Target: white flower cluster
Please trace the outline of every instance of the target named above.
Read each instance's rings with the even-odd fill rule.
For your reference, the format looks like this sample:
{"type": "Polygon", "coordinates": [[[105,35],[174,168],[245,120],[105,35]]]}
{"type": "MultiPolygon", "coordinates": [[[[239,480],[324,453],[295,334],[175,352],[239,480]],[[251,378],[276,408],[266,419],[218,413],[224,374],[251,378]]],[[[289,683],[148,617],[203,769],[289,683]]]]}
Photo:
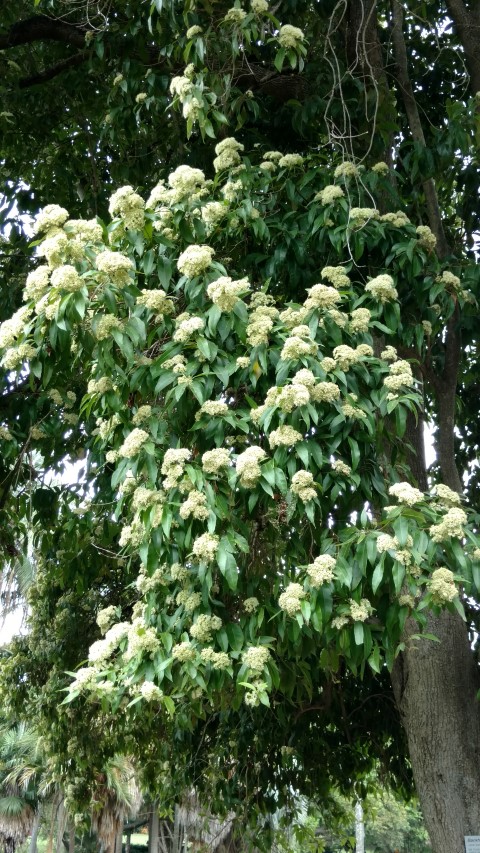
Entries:
{"type": "Polygon", "coordinates": [[[269,442],[271,449],[280,446],[290,447],[303,440],[302,434],[289,425],[283,425],[272,431],[269,436],[269,442]]]}
{"type": "Polygon", "coordinates": [[[395,227],[400,228],[404,227],[410,224],[410,221],[407,215],[402,211],[396,211],[387,213],[380,216],[380,221],[389,223],[395,227]]]}
{"type": "Polygon", "coordinates": [[[348,624],[350,620],[348,616],[344,615],[340,615],[333,618],[331,622],[331,627],[337,630],[340,630],[348,624]]]}
{"type": "Polygon", "coordinates": [[[60,228],[66,221],[69,215],[67,210],[55,204],[49,204],[36,217],[33,229],[35,234],[47,232],[53,229],[60,228]]]}
{"type": "Polygon", "coordinates": [[[461,501],[461,496],[456,492],[451,489],[447,486],[440,483],[435,485],[434,490],[435,493],[441,500],[444,503],[448,506],[456,506],[460,505],[461,501]]]}
{"type": "Polygon", "coordinates": [[[374,220],[379,218],[379,211],[375,208],[362,208],[352,207],[349,212],[349,216],[350,222],[354,223],[355,226],[362,227],[370,220],[373,219],[374,220]]]}
{"type": "Polygon", "coordinates": [[[125,525],[122,530],[119,540],[119,547],[123,548],[129,545],[133,548],[138,548],[142,543],[145,536],[145,530],[142,522],[138,519],[134,519],[131,525],[125,525]]]}
{"type": "Polygon", "coordinates": [[[240,24],[245,18],[247,14],[245,11],[238,7],[231,7],[227,12],[223,20],[226,23],[240,24]]]}
{"type": "Polygon", "coordinates": [[[110,338],[112,330],[117,329],[123,329],[123,323],[121,319],[112,314],[106,314],[104,315],[100,315],[96,321],[92,332],[96,340],[99,341],[106,340],[110,338]]]}
{"type": "Polygon", "coordinates": [[[410,363],[404,360],[399,360],[391,363],[389,370],[390,375],[384,378],[384,385],[392,392],[396,392],[406,388],[411,387],[414,383],[414,379],[410,363]]]}
{"type": "Polygon", "coordinates": [[[347,345],[339,345],[333,349],[333,356],[339,368],[344,371],[348,371],[352,365],[358,362],[361,354],[355,349],[347,345]]]}
{"type": "Polygon", "coordinates": [[[418,236],[418,243],[429,252],[435,251],[437,240],[435,236],[429,227],[430,226],[419,226],[415,229],[418,236]]]}
{"type": "Polygon", "coordinates": [[[294,582],[289,584],[283,593],[279,597],[278,603],[280,608],[292,616],[296,613],[301,610],[301,600],[307,595],[302,585],[294,582]]]}
{"type": "Polygon", "coordinates": [[[181,662],[186,662],[194,660],[196,656],[195,648],[190,642],[184,641],[173,646],[171,652],[173,659],[177,660],[181,662]]]}
{"type": "Polygon", "coordinates": [[[132,509],[136,512],[144,510],[154,505],[164,503],[165,497],[163,492],[143,486],[138,486],[133,493],[132,500],[132,509]]]}
{"type": "Polygon", "coordinates": [[[218,448],[211,451],[206,451],[202,456],[202,468],[205,473],[210,474],[218,474],[221,469],[230,466],[230,454],[228,450],[222,448],[218,448]]]}
{"type": "Polygon", "coordinates": [[[458,595],[458,590],[455,584],[453,573],[444,566],[433,571],[429,583],[429,590],[433,600],[439,604],[447,603],[453,601],[458,595]]]}
{"type": "Polygon", "coordinates": [[[211,665],[213,669],[220,670],[226,669],[230,666],[231,662],[229,655],[224,652],[216,652],[210,647],[206,647],[200,653],[200,658],[203,662],[211,665]]]}
{"type": "Polygon", "coordinates": [[[447,289],[455,291],[461,291],[461,283],[460,278],[449,271],[444,271],[441,276],[437,277],[437,281],[441,282],[445,285],[447,289]]]}
{"type": "Polygon", "coordinates": [[[324,381],[326,382],[319,382],[315,387],[311,389],[311,397],[314,402],[325,402],[332,403],[340,398],[340,388],[335,383],[324,381]]]}
{"type": "Polygon", "coordinates": [[[249,689],[245,692],[244,699],[245,704],[249,707],[258,707],[264,694],[265,696],[269,686],[264,681],[256,680],[249,685],[249,689]]]}
{"type": "Polygon", "coordinates": [[[117,615],[117,608],[113,605],[101,610],[97,613],[96,622],[99,627],[102,634],[105,634],[110,627],[114,621],[117,615]]]}
{"type": "Polygon", "coordinates": [[[71,235],[82,244],[90,243],[98,243],[102,241],[103,233],[102,226],[94,219],[86,220],[79,219],[75,220],[69,220],[65,223],[64,227],[70,236],[71,235]]]}
{"type": "Polygon", "coordinates": [[[178,593],[175,600],[178,605],[182,605],[187,613],[192,613],[199,607],[202,601],[202,595],[198,592],[194,592],[184,589],[178,593]]]}
{"type": "Polygon", "coordinates": [[[253,613],[257,610],[259,606],[259,602],[257,598],[253,596],[248,598],[244,600],[243,604],[243,608],[246,613],[253,613]]]}
{"type": "Polygon", "coordinates": [[[286,328],[291,329],[304,323],[305,320],[309,312],[305,305],[293,308],[291,306],[280,313],[280,318],[286,328]]]}
{"type": "Polygon", "coordinates": [[[185,165],[181,165],[174,170],[168,177],[168,183],[171,189],[167,197],[167,201],[177,203],[184,200],[196,201],[203,196],[206,186],[205,176],[202,170],[185,165]]]}
{"type": "Polygon", "coordinates": [[[309,577],[310,585],[315,588],[320,588],[324,583],[329,583],[334,579],[333,570],[336,565],[336,561],[332,556],[325,554],[315,558],[313,562],[307,566],[307,573],[309,577]]]}
{"type": "MultiPolygon", "coordinates": [[[[142,619],[135,619],[128,632],[128,643],[126,651],[124,653],[124,658],[127,662],[138,655],[145,655],[152,656],[160,649],[160,642],[154,628],[146,627],[142,619]]],[[[106,638],[109,636],[107,632],[106,638]]]]}
{"type": "Polygon", "coordinates": [[[234,308],[238,301],[240,296],[248,292],[251,288],[247,278],[234,281],[228,276],[222,276],[207,286],[207,294],[214,304],[223,312],[231,312],[234,308]]]}
{"type": "Polygon", "coordinates": [[[207,520],[209,516],[209,510],[207,506],[207,500],[206,495],[197,490],[192,489],[188,495],[187,499],[181,504],[179,512],[181,518],[185,520],[191,516],[195,519],[202,520],[207,520]]]}
{"type": "Polygon", "coordinates": [[[199,562],[210,563],[215,559],[219,544],[219,537],[213,534],[205,533],[193,541],[192,554],[199,562]]]}
{"type": "Polygon", "coordinates": [[[378,300],[383,304],[397,298],[398,294],[391,276],[387,274],[382,274],[373,279],[370,280],[365,287],[366,292],[371,293],[374,298],[378,300]]]}
{"type": "Polygon", "coordinates": [[[27,306],[23,306],[14,313],[11,317],[0,324],[0,348],[4,348],[12,346],[16,340],[25,330],[25,326],[29,319],[31,314],[31,309],[27,306]]]}
{"type": "Polygon", "coordinates": [[[335,168],[334,173],[334,178],[357,178],[359,174],[358,168],[350,161],[344,161],[335,168]]]}
{"type": "Polygon", "coordinates": [[[434,542],[440,542],[447,541],[451,538],[462,538],[464,535],[464,526],[467,521],[466,513],[459,507],[454,506],[449,509],[439,524],[431,526],[429,529],[430,536],[434,542]]]}
{"type": "Polygon", "coordinates": [[[13,370],[36,356],[37,352],[36,348],[27,343],[23,343],[14,348],[7,348],[1,360],[1,363],[4,368],[8,370],[13,370]]]}
{"type": "Polygon", "coordinates": [[[50,270],[48,266],[43,265],[30,272],[27,277],[24,289],[23,296],[24,301],[34,300],[35,301],[40,299],[45,294],[48,289],[49,285],[50,270]]]}
{"type": "Polygon", "coordinates": [[[251,347],[268,344],[269,336],[274,324],[274,320],[278,318],[279,314],[278,310],[271,305],[254,303],[254,309],[250,315],[249,322],[246,329],[247,340],[251,347]]]}
{"type": "Polygon", "coordinates": [[[97,255],[96,260],[96,266],[98,270],[104,273],[116,285],[120,287],[126,285],[130,282],[130,272],[134,266],[133,262],[126,256],[118,252],[106,250],[97,255]]]}
{"type": "Polygon", "coordinates": [[[139,407],[135,413],[132,418],[132,423],[136,426],[148,420],[152,415],[152,406],[148,404],[139,407]]]}
{"type": "Polygon", "coordinates": [[[138,230],[142,229],[144,224],[144,213],[145,203],[142,197],[134,191],[131,186],[125,186],[118,189],[112,196],[109,203],[109,212],[112,217],[118,216],[122,218],[124,224],[127,229],[138,230]]]}
{"type": "Polygon", "coordinates": [[[314,201],[319,201],[323,205],[327,205],[333,203],[340,198],[344,197],[344,192],[342,188],[338,186],[334,185],[327,185],[324,189],[317,193],[314,198],[314,201]]]}
{"type": "Polygon", "coordinates": [[[212,201],[205,204],[205,205],[201,210],[201,216],[209,232],[214,229],[217,224],[223,220],[228,213],[228,208],[224,203],[212,201]]]}
{"type": "Polygon", "coordinates": [[[112,380],[108,377],[101,377],[95,381],[95,379],[89,380],[87,387],[87,392],[90,394],[104,394],[113,389],[113,385],[112,380]]]}
{"type": "Polygon", "coordinates": [[[158,701],[163,698],[163,692],[154,682],[146,680],[142,684],[140,690],[140,694],[145,701],[149,702],[158,701]]]}
{"type": "Polygon", "coordinates": [[[269,4],[268,4],[267,0],[251,0],[251,8],[254,13],[259,14],[263,13],[268,12],[269,8],[269,4]]]}
{"type": "Polygon", "coordinates": [[[336,460],[331,463],[331,467],[334,472],[348,477],[351,475],[352,471],[351,467],[345,463],[341,460],[336,460]]]}
{"type": "Polygon", "coordinates": [[[195,622],[189,630],[191,636],[198,641],[204,643],[211,642],[214,632],[218,631],[222,626],[222,620],[217,616],[206,614],[202,614],[197,617],[195,622]]]}
{"type": "Polygon", "coordinates": [[[80,277],[76,269],[71,265],[62,265],[53,270],[51,277],[51,286],[63,291],[72,292],[80,290],[84,285],[83,281],[80,277]]]}
{"type": "Polygon", "coordinates": [[[125,458],[132,458],[138,454],[143,446],[150,438],[149,433],[139,428],[135,428],[128,435],[119,449],[119,456],[125,458]]]}
{"type": "Polygon", "coordinates": [[[359,603],[350,598],[350,613],[351,617],[354,622],[365,622],[372,613],[374,609],[371,604],[367,599],[362,598],[359,603]]]}
{"type": "Polygon", "coordinates": [[[359,308],[353,310],[350,315],[349,328],[351,333],[364,333],[368,332],[371,316],[371,312],[365,308],[359,308]]]}
{"type": "Polygon", "coordinates": [[[213,417],[221,417],[229,413],[229,406],[223,401],[210,400],[202,404],[202,405],[196,414],[196,421],[204,414],[213,417]]]}
{"type": "Polygon", "coordinates": [[[292,382],[292,384],[283,387],[277,397],[276,404],[283,412],[290,413],[295,409],[305,405],[310,401],[310,392],[307,386],[298,382],[292,382]]]}
{"type": "Polygon", "coordinates": [[[163,289],[153,289],[151,290],[142,290],[137,298],[137,304],[145,307],[153,311],[157,312],[157,320],[159,323],[163,315],[171,315],[174,310],[174,303],[166,294],[163,289]]]}
{"type": "Polygon", "coordinates": [[[292,333],[285,341],[280,356],[280,360],[298,360],[309,355],[316,355],[318,348],[316,342],[312,340],[309,327],[305,325],[301,325],[293,328],[292,333]]]}
{"type": "Polygon", "coordinates": [[[187,39],[192,39],[196,36],[202,34],[203,31],[201,26],[197,25],[193,25],[187,30],[186,35],[187,39]]]}
{"type": "Polygon", "coordinates": [[[279,45],[286,49],[296,49],[303,41],[305,37],[303,31],[299,28],[288,24],[281,26],[278,36],[279,45]]]}
{"type": "Polygon", "coordinates": [[[395,347],[388,345],[385,350],[381,351],[381,358],[388,361],[397,361],[397,351],[395,347]]]}
{"type": "Polygon", "coordinates": [[[66,260],[68,255],[69,241],[67,236],[62,230],[52,236],[46,238],[40,245],[38,249],[39,255],[46,258],[49,267],[54,268],[60,265],[66,260]]]}
{"type": "Polygon", "coordinates": [[[264,646],[250,646],[242,654],[242,662],[252,671],[256,673],[262,673],[266,665],[271,657],[269,649],[264,646]]]}
{"type": "MultiPolygon", "coordinates": [[[[13,440],[13,437],[9,430],[4,426],[0,426],[0,440],[10,441],[13,440]]],[[[36,437],[34,436],[33,435],[33,429],[32,427],[31,434],[34,439],[36,437]]],[[[42,436],[40,437],[43,437],[43,430],[42,432],[42,436]]]]}
{"type": "Polygon", "coordinates": [[[170,448],[165,453],[161,468],[161,472],[164,476],[163,487],[168,490],[176,487],[184,472],[185,465],[192,455],[190,450],[183,448],[170,448]]]}
{"type": "Polygon", "coordinates": [[[264,460],[267,454],[261,447],[255,446],[251,446],[242,453],[238,455],[235,465],[237,474],[241,485],[246,488],[254,488],[261,476],[260,462],[264,460]]]}
{"type": "MultiPolygon", "coordinates": [[[[218,172],[233,168],[241,163],[241,158],[239,152],[243,152],[244,146],[232,137],[228,137],[217,144],[215,148],[216,157],[213,162],[215,172],[218,172]]],[[[246,13],[241,10],[230,10],[230,12],[236,11],[241,12],[244,18],[246,13]]],[[[228,195],[224,193],[224,197],[228,199],[228,195]]]]}
{"type": "Polygon", "coordinates": [[[304,159],[302,155],[294,153],[290,153],[282,156],[278,162],[278,166],[281,168],[292,168],[303,165],[304,159]]]}
{"type": "Polygon", "coordinates": [[[424,494],[418,489],[405,482],[396,483],[389,487],[388,493],[397,499],[401,503],[411,506],[424,500],[424,494]]]}
{"type": "Polygon", "coordinates": [[[292,478],[291,485],[291,489],[292,493],[298,496],[305,503],[312,500],[316,497],[316,491],[314,484],[313,476],[309,471],[302,470],[295,473],[292,478]]]}
{"type": "Polygon", "coordinates": [[[130,623],[126,622],[113,624],[106,632],[104,639],[94,642],[89,650],[88,658],[90,663],[100,663],[106,660],[111,656],[118,646],[122,639],[128,635],[131,629],[130,623]]]}
{"type": "MultiPolygon", "coordinates": [[[[205,323],[203,318],[196,316],[192,316],[186,312],[177,317],[175,322],[177,326],[173,336],[173,341],[184,343],[193,335],[197,332],[203,330],[205,323]]],[[[184,372],[183,370],[174,372],[184,372]]]]}
{"type": "Polygon", "coordinates": [[[177,262],[177,267],[180,272],[188,278],[192,278],[200,275],[208,269],[212,262],[213,256],[215,253],[214,249],[206,245],[191,244],[180,256],[177,262]]]}
{"type": "Polygon", "coordinates": [[[305,306],[309,311],[317,309],[329,309],[335,306],[342,298],[335,287],[331,287],[323,284],[317,284],[306,290],[309,295],[305,301],[305,306]]]}

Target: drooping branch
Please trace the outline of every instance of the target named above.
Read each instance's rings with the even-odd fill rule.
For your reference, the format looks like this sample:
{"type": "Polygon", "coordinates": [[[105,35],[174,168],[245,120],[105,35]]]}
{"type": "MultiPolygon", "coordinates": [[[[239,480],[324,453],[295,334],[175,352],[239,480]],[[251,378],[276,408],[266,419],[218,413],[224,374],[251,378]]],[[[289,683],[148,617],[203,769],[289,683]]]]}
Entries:
{"type": "MultiPolygon", "coordinates": [[[[407,53],[403,30],[403,4],[397,0],[392,0],[392,14],[393,20],[392,37],[396,66],[396,79],[400,89],[406,112],[413,140],[424,147],[426,146],[425,138],[418,108],[408,71],[407,53]]],[[[443,227],[437,193],[433,179],[429,178],[422,183],[425,196],[429,225],[437,240],[437,253],[440,259],[445,258],[450,252],[443,227]]]]}
{"type": "Polygon", "coordinates": [[[21,78],[18,83],[20,89],[24,89],[50,81],[62,73],[69,68],[79,66],[88,58],[88,51],[84,50],[43,71],[25,78],[21,78]]]}
{"type": "Polygon", "coordinates": [[[80,27],[43,15],[38,15],[15,23],[6,33],[0,34],[0,50],[41,41],[56,41],[84,48],[86,31],[80,27]]]}

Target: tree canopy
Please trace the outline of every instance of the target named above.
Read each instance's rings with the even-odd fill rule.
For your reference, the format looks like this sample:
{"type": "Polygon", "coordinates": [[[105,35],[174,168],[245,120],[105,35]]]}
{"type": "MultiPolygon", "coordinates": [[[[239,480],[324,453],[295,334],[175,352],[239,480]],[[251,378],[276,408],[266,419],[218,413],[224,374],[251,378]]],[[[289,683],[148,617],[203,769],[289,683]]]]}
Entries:
{"type": "Polygon", "coordinates": [[[151,796],[169,802],[192,785],[207,792],[214,811],[283,808],[300,792],[322,798],[332,785],[361,792],[374,765],[401,791],[411,790],[410,761],[435,851],[463,849],[463,834],[475,833],[480,815],[470,800],[477,784],[478,676],[473,650],[480,588],[477,494],[476,351],[479,277],[474,250],[478,220],[478,53],[472,39],[479,11],[463,3],[328,3],[152,3],[70,4],[51,1],[9,9],[0,36],[4,74],[1,161],[5,176],[0,343],[2,359],[0,502],[5,566],[27,552],[36,572],[29,594],[30,633],[6,650],[0,674],[3,692],[14,713],[34,713],[73,812],[86,810],[103,768],[115,755],[136,756],[151,796]],[[444,774],[459,791],[450,824],[439,811],[436,783],[444,774]],[[433,432],[438,458],[427,472],[422,444],[425,420],[433,432]],[[446,767],[427,763],[442,731],[446,767]],[[441,698],[430,721],[432,748],[424,747],[432,691],[441,698]],[[453,713],[459,727],[455,744],[444,724],[453,713]]]}

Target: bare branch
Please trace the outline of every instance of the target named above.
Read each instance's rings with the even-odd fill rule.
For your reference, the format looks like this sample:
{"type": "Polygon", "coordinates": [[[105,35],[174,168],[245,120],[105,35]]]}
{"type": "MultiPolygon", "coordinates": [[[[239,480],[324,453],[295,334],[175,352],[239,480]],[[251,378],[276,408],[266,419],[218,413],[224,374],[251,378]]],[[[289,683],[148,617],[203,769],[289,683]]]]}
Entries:
{"type": "Polygon", "coordinates": [[[38,15],[15,23],[8,32],[0,35],[0,50],[4,50],[15,46],[33,43],[39,41],[56,41],[81,47],[85,47],[85,29],[42,15],[38,15]]]}

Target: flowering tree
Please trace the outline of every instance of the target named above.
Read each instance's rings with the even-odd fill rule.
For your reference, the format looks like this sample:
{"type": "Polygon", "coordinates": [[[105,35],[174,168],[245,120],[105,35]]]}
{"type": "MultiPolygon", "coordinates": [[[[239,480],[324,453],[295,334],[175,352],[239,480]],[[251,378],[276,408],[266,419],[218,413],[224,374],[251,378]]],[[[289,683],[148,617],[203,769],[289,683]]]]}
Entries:
{"type": "MultiPolygon", "coordinates": [[[[81,787],[73,756],[93,728],[114,753],[125,747],[147,751],[160,717],[165,735],[157,751],[191,782],[191,761],[201,745],[220,767],[250,771],[247,750],[254,719],[266,753],[271,742],[296,782],[320,733],[306,712],[335,710],[347,726],[350,714],[330,700],[334,685],[347,678],[353,703],[362,706],[391,672],[394,695],[406,731],[414,776],[435,850],[463,851],[463,834],[478,833],[478,786],[478,675],[468,640],[480,578],[476,517],[461,506],[462,477],[457,470],[454,426],[457,380],[467,407],[458,458],[468,470],[477,427],[468,407],[476,375],[473,352],[478,272],[471,253],[477,219],[471,197],[477,182],[474,147],[478,118],[476,97],[454,100],[458,58],[442,8],[417,27],[414,12],[395,1],[391,10],[370,2],[319,10],[306,5],[293,26],[289,6],[271,11],[264,0],[254,0],[249,8],[163,8],[114,10],[103,19],[35,17],[13,24],[0,43],[7,51],[33,42],[51,80],[86,61],[97,80],[97,98],[82,100],[82,86],[67,88],[68,107],[42,142],[48,157],[26,158],[11,139],[5,158],[49,202],[35,220],[37,252],[18,307],[0,326],[0,344],[6,383],[1,431],[3,479],[0,509],[8,515],[10,552],[33,520],[40,578],[32,593],[34,653],[42,661],[35,674],[34,704],[44,713],[37,689],[50,680],[49,713],[57,706],[62,667],[72,671],[66,706],[49,733],[54,739],[62,726],[61,771],[81,787]],[[443,49],[442,123],[421,126],[437,84],[431,67],[416,88],[410,77],[433,31],[443,49]],[[78,485],[38,485],[39,472],[80,458],[86,461],[78,485]],[[436,422],[438,464],[427,479],[422,432],[425,412],[436,422]],[[300,715],[302,755],[291,758],[290,707],[300,715]],[[62,142],[84,134],[95,142],[75,145],[76,159],[66,158],[62,142]],[[123,185],[106,201],[98,170],[123,185]],[[75,623],[54,613],[58,602],[75,623]],[[161,149],[149,157],[162,126],[161,149]],[[91,626],[97,609],[101,639],[91,626]],[[64,205],[86,216],[73,220],[64,205]],[[144,177],[147,152],[153,178],[144,177]],[[65,58],[65,45],[82,49],[65,58]],[[98,202],[104,217],[91,218],[98,202]],[[66,635],[68,652],[57,656],[66,635]],[[93,170],[93,190],[84,192],[93,170]],[[395,80],[386,75],[394,60],[395,80]]],[[[449,3],[475,92],[480,86],[476,54],[469,40],[474,13],[455,0],[449,3]]],[[[27,93],[44,79],[21,77],[2,118],[9,126],[9,105],[24,123],[39,106],[27,93]]],[[[14,683],[28,664],[21,655],[3,669],[14,683]]],[[[386,750],[395,734],[380,720],[386,750]]],[[[472,468],[468,491],[474,498],[478,479],[472,468]]]]}

